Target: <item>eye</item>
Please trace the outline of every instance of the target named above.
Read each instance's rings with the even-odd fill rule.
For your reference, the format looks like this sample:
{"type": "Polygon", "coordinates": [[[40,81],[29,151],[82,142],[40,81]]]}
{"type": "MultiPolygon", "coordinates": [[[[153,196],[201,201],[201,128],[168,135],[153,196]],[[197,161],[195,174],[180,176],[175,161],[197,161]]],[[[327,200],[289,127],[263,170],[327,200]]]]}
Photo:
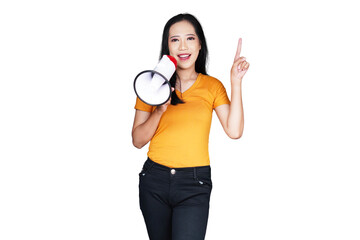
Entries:
{"type": "Polygon", "coordinates": [[[179,40],[175,38],[173,38],[172,40],[171,38],[171,42],[177,42],[179,40]]]}
{"type": "Polygon", "coordinates": [[[195,37],[189,37],[188,40],[195,40],[195,37]]]}

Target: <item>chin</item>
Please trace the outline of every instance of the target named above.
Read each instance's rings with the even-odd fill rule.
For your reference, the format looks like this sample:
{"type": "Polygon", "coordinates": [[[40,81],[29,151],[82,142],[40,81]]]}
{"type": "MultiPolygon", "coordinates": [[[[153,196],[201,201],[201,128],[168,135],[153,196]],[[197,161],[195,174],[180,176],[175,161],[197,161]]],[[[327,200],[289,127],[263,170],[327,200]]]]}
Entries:
{"type": "Polygon", "coordinates": [[[178,62],[178,68],[183,70],[192,69],[190,68],[195,68],[195,61],[194,63],[190,63],[180,64],[178,62]]]}

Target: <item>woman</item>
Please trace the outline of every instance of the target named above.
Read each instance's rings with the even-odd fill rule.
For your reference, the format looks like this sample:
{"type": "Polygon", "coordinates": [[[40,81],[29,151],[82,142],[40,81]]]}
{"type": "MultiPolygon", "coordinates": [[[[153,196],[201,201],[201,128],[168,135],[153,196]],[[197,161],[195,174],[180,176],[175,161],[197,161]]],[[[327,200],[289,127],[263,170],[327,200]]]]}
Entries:
{"type": "Polygon", "coordinates": [[[180,14],[170,19],[164,27],[160,57],[165,54],[173,56],[177,61],[177,69],[170,82],[173,87],[172,97],[167,103],[157,107],[150,106],[137,99],[135,107],[136,111],[132,133],[134,147],[141,148],[150,141],[148,157],[140,174],[139,187],[140,207],[143,214],[150,240],[195,240],[204,239],[207,225],[210,195],[212,188],[208,147],[209,134],[213,109],[215,111],[227,135],[231,138],[236,139],[240,138],[243,132],[244,122],[241,89],[242,79],[250,66],[244,57],[240,57],[241,43],[240,39],[231,72],[231,103],[229,100],[224,87],[220,81],[207,75],[206,71],[207,49],[206,41],[201,25],[195,17],[189,14],[180,14]]]}

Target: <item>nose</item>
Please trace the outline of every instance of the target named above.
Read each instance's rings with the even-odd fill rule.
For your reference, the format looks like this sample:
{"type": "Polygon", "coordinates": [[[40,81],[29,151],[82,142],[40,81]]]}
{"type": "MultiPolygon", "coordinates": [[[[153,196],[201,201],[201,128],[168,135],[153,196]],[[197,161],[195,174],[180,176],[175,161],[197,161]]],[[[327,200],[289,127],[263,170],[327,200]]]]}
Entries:
{"type": "Polygon", "coordinates": [[[188,48],[186,40],[182,40],[180,43],[179,48],[179,50],[187,50],[188,48]]]}

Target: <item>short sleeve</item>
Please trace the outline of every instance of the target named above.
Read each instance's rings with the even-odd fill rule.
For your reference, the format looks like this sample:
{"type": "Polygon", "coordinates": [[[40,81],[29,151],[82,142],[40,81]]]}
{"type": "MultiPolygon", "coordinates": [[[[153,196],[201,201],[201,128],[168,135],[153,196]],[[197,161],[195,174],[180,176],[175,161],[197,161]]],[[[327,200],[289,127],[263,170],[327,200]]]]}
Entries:
{"type": "Polygon", "coordinates": [[[230,100],[229,99],[225,88],[221,82],[219,81],[217,85],[218,85],[217,88],[215,95],[214,104],[213,102],[213,107],[214,109],[219,106],[225,104],[230,104],[230,100]]]}
{"type": "Polygon", "coordinates": [[[147,112],[152,112],[153,110],[153,106],[147,104],[143,102],[137,97],[136,100],[135,109],[138,110],[139,110],[147,112]]]}

